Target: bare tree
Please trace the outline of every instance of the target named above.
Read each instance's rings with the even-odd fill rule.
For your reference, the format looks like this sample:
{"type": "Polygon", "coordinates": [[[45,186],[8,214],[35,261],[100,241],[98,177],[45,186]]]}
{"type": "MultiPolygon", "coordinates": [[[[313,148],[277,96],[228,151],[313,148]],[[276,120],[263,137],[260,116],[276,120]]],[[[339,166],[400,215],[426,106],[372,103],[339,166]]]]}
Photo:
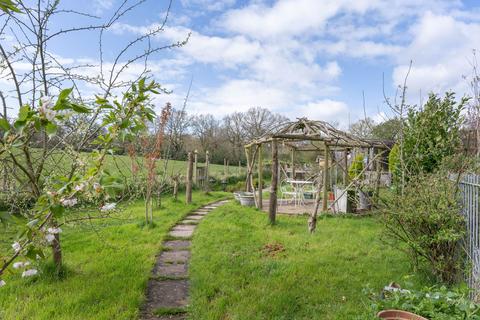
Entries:
{"type": "Polygon", "coordinates": [[[192,120],[192,127],[193,133],[199,140],[199,142],[204,152],[208,151],[212,152],[218,145],[220,141],[219,142],[217,138],[219,134],[220,130],[220,125],[219,121],[215,119],[212,115],[209,114],[205,115],[199,115],[195,116],[192,120]]]}
{"type": "Polygon", "coordinates": [[[265,108],[257,107],[253,107],[246,111],[243,115],[243,130],[248,140],[251,140],[264,134],[277,125],[288,120],[288,118],[278,114],[273,113],[269,110],[265,108]]]}

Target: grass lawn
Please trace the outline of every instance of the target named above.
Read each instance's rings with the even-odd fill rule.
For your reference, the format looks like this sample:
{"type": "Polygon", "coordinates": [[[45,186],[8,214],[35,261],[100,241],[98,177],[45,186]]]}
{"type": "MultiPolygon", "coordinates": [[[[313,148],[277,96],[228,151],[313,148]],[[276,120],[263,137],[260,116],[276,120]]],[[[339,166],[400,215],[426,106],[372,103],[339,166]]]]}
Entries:
{"type": "MultiPolygon", "coordinates": [[[[175,202],[171,199],[165,199],[163,209],[154,211],[156,228],[140,228],[144,212],[143,203],[139,201],[128,207],[122,214],[123,220],[107,220],[90,225],[81,225],[71,228],[63,228],[62,238],[63,252],[68,272],[66,277],[59,281],[48,277],[48,272],[44,272],[42,276],[35,279],[22,279],[18,274],[5,277],[7,285],[0,289],[0,319],[109,319],[136,319],[143,300],[147,281],[154,263],[155,255],[159,252],[162,240],[169,229],[188,212],[206,203],[225,197],[226,193],[215,192],[209,195],[198,192],[193,194],[194,204],[186,206],[183,201],[175,202]]],[[[8,236],[13,231],[7,232],[0,232],[1,243],[0,252],[11,251],[10,245],[12,241],[8,236]]]]}
{"type": "MultiPolygon", "coordinates": [[[[191,319],[353,319],[365,310],[362,290],[367,284],[379,290],[392,281],[402,282],[402,278],[411,272],[406,256],[382,243],[379,239],[382,227],[379,221],[372,217],[354,218],[329,217],[319,220],[316,234],[310,235],[307,231],[307,217],[278,216],[278,224],[273,227],[268,226],[266,215],[253,209],[241,207],[232,203],[215,210],[199,225],[193,242],[191,266],[192,296],[191,319]]],[[[409,280],[419,285],[425,284],[419,276],[409,280]]]]}

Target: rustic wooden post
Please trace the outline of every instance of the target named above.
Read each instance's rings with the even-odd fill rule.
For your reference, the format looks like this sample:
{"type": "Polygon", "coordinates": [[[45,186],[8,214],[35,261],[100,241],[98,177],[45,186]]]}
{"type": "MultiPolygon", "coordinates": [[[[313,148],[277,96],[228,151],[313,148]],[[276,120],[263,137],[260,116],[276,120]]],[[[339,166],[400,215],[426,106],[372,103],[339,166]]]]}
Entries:
{"type": "Polygon", "coordinates": [[[343,174],[343,183],[345,187],[348,185],[348,149],[345,149],[344,154],[344,164],[345,170],[343,174]]]}
{"type": "Polygon", "coordinates": [[[207,149],[206,153],[205,164],[205,192],[208,192],[209,190],[209,152],[207,149]]]}
{"type": "Polygon", "coordinates": [[[323,194],[322,211],[327,211],[328,205],[327,206],[328,198],[328,184],[329,180],[328,179],[329,155],[330,151],[328,146],[329,145],[325,144],[325,155],[324,159],[323,176],[323,194]]]}
{"type": "Polygon", "coordinates": [[[178,177],[174,177],[173,180],[173,196],[175,201],[179,200],[178,199],[178,177]]]}
{"type": "MultiPolygon", "coordinates": [[[[316,193],[316,197],[314,209],[312,213],[310,215],[308,222],[308,227],[311,234],[315,231],[317,222],[317,217],[321,199],[322,193],[322,191],[320,187],[321,182],[319,178],[318,180],[318,187],[316,193]]],[[[318,161],[318,167],[320,173],[321,167],[321,162],[319,158],[318,161]]]]}
{"type": "Polygon", "coordinates": [[[252,182],[251,184],[252,165],[251,152],[251,148],[246,146],[245,151],[247,163],[246,185],[246,191],[248,192],[252,192],[251,188],[252,182]]]}
{"type": "Polygon", "coordinates": [[[227,176],[227,161],[225,157],[224,160],[224,176],[227,176]]]}
{"type": "Polygon", "coordinates": [[[238,163],[238,176],[241,176],[241,160],[239,160],[238,163]]]}
{"type": "Polygon", "coordinates": [[[196,186],[197,184],[198,186],[198,154],[197,150],[194,150],[194,159],[193,176],[193,180],[196,186]]]}
{"type": "Polygon", "coordinates": [[[292,180],[296,180],[296,176],[295,163],[295,148],[292,147],[291,152],[291,178],[292,180]]]}
{"type": "Polygon", "coordinates": [[[187,177],[186,178],[186,203],[189,204],[192,202],[192,187],[193,167],[193,159],[192,154],[190,151],[188,154],[188,155],[187,177]]]}
{"type": "Polygon", "coordinates": [[[272,141],[272,169],[271,188],[270,192],[269,215],[269,220],[270,224],[275,224],[276,215],[277,207],[277,200],[278,178],[278,147],[277,142],[274,138],[272,141]]]}
{"type": "Polygon", "coordinates": [[[376,203],[378,203],[379,195],[380,184],[381,178],[381,160],[383,156],[383,151],[379,150],[378,149],[379,155],[377,156],[376,163],[376,177],[374,195],[374,199],[376,203]]]}
{"type": "Polygon", "coordinates": [[[227,177],[229,174],[229,159],[227,159],[226,168],[227,177]]]}
{"type": "Polygon", "coordinates": [[[261,143],[258,147],[258,205],[258,209],[262,210],[263,208],[263,193],[262,195],[263,189],[263,172],[262,153],[262,147],[261,143]]]}

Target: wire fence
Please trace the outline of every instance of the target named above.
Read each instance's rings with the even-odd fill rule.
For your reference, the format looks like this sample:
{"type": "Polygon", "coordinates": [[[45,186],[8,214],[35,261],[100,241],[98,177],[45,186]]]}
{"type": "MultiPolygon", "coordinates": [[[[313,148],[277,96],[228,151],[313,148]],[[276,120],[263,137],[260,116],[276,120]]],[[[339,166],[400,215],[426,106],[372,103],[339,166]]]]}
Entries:
{"type": "Polygon", "coordinates": [[[472,174],[468,174],[463,176],[459,183],[461,192],[462,208],[463,214],[466,218],[467,236],[467,253],[470,260],[471,267],[471,271],[467,278],[468,284],[473,290],[473,297],[478,298],[480,294],[480,211],[480,175],[472,174]]]}

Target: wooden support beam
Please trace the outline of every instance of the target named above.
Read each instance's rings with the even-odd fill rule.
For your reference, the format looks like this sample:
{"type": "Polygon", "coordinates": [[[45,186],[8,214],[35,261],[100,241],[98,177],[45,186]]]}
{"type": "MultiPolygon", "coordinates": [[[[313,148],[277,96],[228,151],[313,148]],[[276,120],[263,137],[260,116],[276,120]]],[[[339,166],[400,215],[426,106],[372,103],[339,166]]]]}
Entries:
{"type": "Polygon", "coordinates": [[[328,199],[328,184],[329,180],[328,179],[329,159],[329,155],[330,151],[328,145],[326,145],[325,148],[325,155],[323,171],[323,193],[322,206],[322,210],[323,212],[327,211],[328,205],[327,203],[328,199]]]}
{"type": "Polygon", "coordinates": [[[345,169],[343,173],[343,182],[344,186],[347,186],[348,184],[348,149],[345,149],[343,156],[344,168],[345,169]]]}
{"type": "Polygon", "coordinates": [[[246,191],[248,192],[252,192],[251,187],[251,147],[246,147],[245,150],[245,152],[247,164],[246,183],[246,191]]]}
{"type": "Polygon", "coordinates": [[[375,203],[378,203],[379,198],[379,194],[381,177],[381,170],[382,172],[381,163],[381,159],[382,161],[384,151],[380,150],[376,150],[380,153],[376,159],[376,177],[374,195],[374,199],[375,203]]]}
{"type": "Polygon", "coordinates": [[[291,177],[294,181],[296,178],[295,161],[295,148],[292,148],[291,151],[291,177]]]}
{"type": "Polygon", "coordinates": [[[263,168],[262,149],[262,145],[259,145],[258,148],[258,199],[257,208],[261,210],[262,208],[263,210],[263,193],[262,195],[263,189],[263,168]]]}
{"type": "Polygon", "coordinates": [[[270,224],[275,224],[277,207],[277,200],[278,178],[278,149],[277,140],[272,140],[272,167],[271,188],[270,192],[269,215],[269,220],[270,224]]]}
{"type": "Polygon", "coordinates": [[[192,154],[190,151],[188,154],[187,170],[186,185],[186,203],[189,204],[192,202],[192,187],[193,167],[193,159],[192,154]]]}

